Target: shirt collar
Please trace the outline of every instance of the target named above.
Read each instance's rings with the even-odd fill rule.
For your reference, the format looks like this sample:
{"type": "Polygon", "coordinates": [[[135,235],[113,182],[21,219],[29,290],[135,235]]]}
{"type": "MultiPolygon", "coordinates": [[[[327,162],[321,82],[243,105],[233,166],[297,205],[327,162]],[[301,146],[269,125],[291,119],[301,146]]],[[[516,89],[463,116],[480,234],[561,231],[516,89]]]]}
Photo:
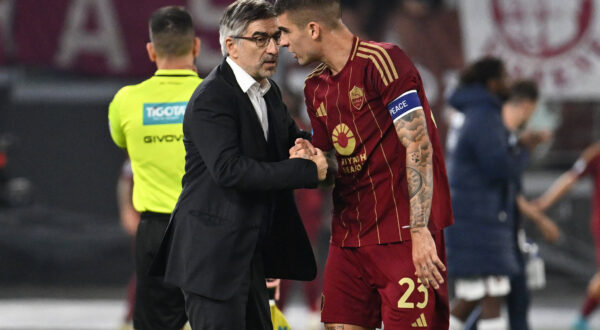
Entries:
{"type": "Polygon", "coordinates": [[[263,83],[259,83],[242,68],[229,57],[225,59],[232,69],[237,82],[240,87],[245,94],[251,89],[259,94],[263,96],[267,93],[271,86],[268,79],[264,79],[263,83]]]}

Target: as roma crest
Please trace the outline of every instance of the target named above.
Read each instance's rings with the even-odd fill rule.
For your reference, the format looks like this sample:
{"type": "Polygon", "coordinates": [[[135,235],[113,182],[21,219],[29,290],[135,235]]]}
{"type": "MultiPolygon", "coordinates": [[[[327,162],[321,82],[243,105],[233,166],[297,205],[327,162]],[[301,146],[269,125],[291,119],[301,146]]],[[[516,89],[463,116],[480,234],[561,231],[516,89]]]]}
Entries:
{"type": "Polygon", "coordinates": [[[355,85],[349,93],[350,101],[353,107],[357,110],[359,110],[363,107],[365,98],[364,96],[364,92],[362,88],[356,86],[355,85]]]}

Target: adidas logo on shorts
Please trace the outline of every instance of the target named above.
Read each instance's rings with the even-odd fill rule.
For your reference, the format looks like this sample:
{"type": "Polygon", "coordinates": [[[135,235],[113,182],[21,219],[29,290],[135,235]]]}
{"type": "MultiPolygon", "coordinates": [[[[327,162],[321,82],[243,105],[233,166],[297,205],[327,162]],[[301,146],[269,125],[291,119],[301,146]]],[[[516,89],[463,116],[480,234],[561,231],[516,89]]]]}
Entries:
{"type": "Polygon", "coordinates": [[[425,317],[423,313],[421,313],[419,317],[416,321],[411,324],[412,327],[423,328],[427,327],[427,323],[425,317]]]}

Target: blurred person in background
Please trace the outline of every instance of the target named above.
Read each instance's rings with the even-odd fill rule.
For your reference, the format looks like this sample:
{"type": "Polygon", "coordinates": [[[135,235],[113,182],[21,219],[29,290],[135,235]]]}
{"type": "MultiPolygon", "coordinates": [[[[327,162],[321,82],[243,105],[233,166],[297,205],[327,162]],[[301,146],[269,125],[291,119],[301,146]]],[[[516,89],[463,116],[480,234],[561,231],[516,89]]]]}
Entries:
{"type": "Polygon", "coordinates": [[[282,34],[281,45],[288,48],[300,65],[321,62],[306,79],[305,100],[313,131],[312,144],[306,140],[297,141],[295,148],[299,153],[312,154],[314,146],[328,151],[328,159],[340,170],[329,173],[330,184],[335,180],[333,195],[334,206],[330,247],[325,269],[321,319],[327,329],[372,329],[382,325],[390,329],[407,329],[413,327],[448,328],[448,301],[443,228],[452,223],[452,213],[443,157],[436,127],[424,91],[420,75],[410,60],[400,48],[392,44],[361,40],[350,31],[342,21],[339,1],[313,0],[278,0],[275,5],[282,34]]]}
{"type": "Polygon", "coordinates": [[[313,156],[289,154],[294,141],[309,134],[298,129],[283,103],[280,89],[271,78],[275,73],[279,54],[280,33],[272,4],[263,0],[237,0],[227,7],[219,22],[219,38],[223,59],[211,72],[193,94],[185,114],[183,126],[186,152],[186,171],[182,181],[183,188],[152,270],[154,274],[163,276],[166,282],[180,287],[185,297],[186,311],[193,329],[273,330],[265,277],[310,280],[316,276],[316,266],[313,253],[293,198],[293,189],[316,187],[326,176],[327,163],[322,151],[313,156]]]}
{"type": "MultiPolygon", "coordinates": [[[[185,153],[183,142],[182,122],[188,100],[200,82],[194,62],[200,50],[200,39],[195,36],[194,28],[190,14],[182,7],[170,6],[161,8],[154,12],[149,20],[150,40],[146,45],[149,59],[156,64],[157,70],[152,77],[139,84],[124,87],[116,94],[109,107],[109,117],[111,136],[116,145],[126,150],[130,159],[133,172],[133,207],[141,214],[135,240],[136,280],[135,304],[133,316],[134,328],[138,330],[179,329],[187,322],[183,295],[180,289],[166,285],[159,279],[148,276],[149,268],[157,251],[181,189],[181,181],[184,171],[185,153]]],[[[128,221],[127,228],[133,230],[134,223],[128,221]]]]}
{"type": "Polygon", "coordinates": [[[7,165],[8,161],[6,153],[6,147],[2,134],[0,134],[0,207],[8,206],[7,196],[6,196],[8,176],[7,175],[7,165]]]}
{"type": "MultiPolygon", "coordinates": [[[[132,239],[132,249],[135,258],[135,238],[140,218],[139,212],[135,210],[132,199],[133,189],[133,174],[130,160],[127,158],[121,168],[121,172],[117,182],[117,187],[116,191],[121,225],[124,230],[132,239]]],[[[135,297],[136,277],[134,272],[127,286],[127,310],[121,330],[133,329],[133,314],[135,303],[135,297]]]]}
{"type": "MultiPolygon", "coordinates": [[[[574,164],[571,169],[562,174],[535,203],[542,210],[546,210],[568,192],[575,184],[579,180],[590,175],[593,181],[592,213],[590,227],[595,244],[597,264],[600,269],[600,142],[595,142],[584,150],[574,164]]],[[[600,270],[593,275],[588,285],[586,296],[582,305],[578,319],[573,324],[572,329],[579,330],[585,330],[589,329],[587,320],[597,307],[600,301],[600,270]]]]}
{"type": "Polygon", "coordinates": [[[496,58],[483,58],[468,66],[461,72],[459,86],[451,96],[449,102],[451,106],[464,115],[463,121],[452,128],[454,137],[448,144],[447,162],[455,224],[446,229],[449,277],[454,280],[456,298],[451,309],[450,330],[464,329],[464,323],[475,307],[481,305],[482,311],[478,326],[480,330],[499,330],[508,328],[507,321],[500,315],[502,300],[510,291],[510,277],[517,274],[519,270],[514,236],[517,192],[521,172],[527,159],[526,155],[509,145],[509,133],[504,125],[502,117],[502,104],[507,95],[507,76],[503,62],[496,58]]]}
{"type": "MultiPolygon", "coordinates": [[[[523,217],[533,221],[546,240],[553,243],[558,240],[560,232],[555,223],[523,196],[521,178],[519,178],[517,187],[514,236],[513,238],[516,243],[515,250],[519,267],[518,273],[510,277],[510,292],[507,297],[507,305],[509,320],[509,328],[513,330],[526,330],[530,329],[527,318],[530,305],[530,296],[527,284],[526,262],[524,253],[528,245],[522,225],[523,217]]],[[[510,88],[508,99],[502,107],[502,116],[504,124],[509,133],[508,141],[515,154],[522,152],[529,160],[529,155],[538,144],[548,141],[551,137],[551,133],[546,131],[535,131],[525,129],[526,125],[536,109],[539,97],[539,93],[536,82],[531,81],[516,81],[510,88]]],[[[521,169],[522,176],[525,165],[521,169]]]]}
{"type": "Polygon", "coordinates": [[[351,0],[340,0],[341,4],[344,10],[345,15],[344,19],[346,24],[352,29],[353,25],[356,29],[355,33],[359,35],[363,34],[370,39],[378,39],[385,38],[386,21],[396,13],[396,8],[403,14],[417,18],[422,18],[441,7],[444,1],[440,0],[373,0],[369,1],[351,0]],[[351,18],[346,16],[353,11],[358,13],[358,17],[351,18]],[[352,24],[351,20],[358,20],[358,24],[352,24]]]}
{"type": "MultiPolygon", "coordinates": [[[[524,197],[522,193],[521,179],[517,185],[514,234],[513,239],[516,243],[514,252],[517,257],[519,268],[518,272],[510,278],[510,292],[506,299],[510,329],[515,330],[525,330],[530,329],[527,318],[530,305],[530,295],[527,280],[525,251],[532,246],[527,242],[522,224],[523,217],[533,221],[542,234],[544,238],[550,242],[557,242],[560,232],[555,223],[524,197]]],[[[503,122],[508,132],[508,142],[510,147],[515,149],[515,153],[523,152],[527,160],[529,155],[538,144],[545,142],[551,137],[550,132],[529,130],[525,128],[537,106],[539,93],[536,82],[523,80],[515,82],[510,89],[507,101],[502,105],[502,116],[503,122]]],[[[475,321],[471,324],[466,324],[466,328],[473,330],[478,328],[476,322],[479,316],[479,308],[475,313],[477,317],[472,316],[468,319],[475,321]]]]}
{"type": "Polygon", "coordinates": [[[121,225],[127,234],[135,238],[139,222],[140,213],[134,208],[133,201],[133,173],[130,160],[126,159],[122,166],[120,175],[117,184],[117,201],[119,210],[121,225]]]}

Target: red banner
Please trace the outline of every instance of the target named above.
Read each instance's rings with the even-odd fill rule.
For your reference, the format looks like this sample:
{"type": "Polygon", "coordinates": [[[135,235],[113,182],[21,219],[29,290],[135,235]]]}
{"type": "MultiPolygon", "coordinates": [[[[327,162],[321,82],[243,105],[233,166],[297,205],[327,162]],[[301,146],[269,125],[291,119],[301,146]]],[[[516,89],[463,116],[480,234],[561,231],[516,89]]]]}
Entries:
{"type": "Polygon", "coordinates": [[[218,41],[218,19],[224,8],[231,1],[205,0],[172,0],[119,1],[113,0],[54,0],[50,1],[28,0],[11,1],[0,0],[0,17],[9,17],[13,24],[0,24],[0,33],[9,37],[2,39],[0,50],[0,64],[5,64],[9,60],[20,63],[65,69],[89,74],[139,76],[147,75],[155,70],[154,65],[148,60],[145,45],[148,40],[148,19],[153,11],[165,5],[179,5],[187,7],[192,14],[198,33],[203,40],[203,51],[198,63],[200,69],[207,70],[217,62],[220,57],[218,41]],[[15,44],[15,50],[11,52],[7,51],[11,42],[15,44]]]}
{"type": "Polygon", "coordinates": [[[461,0],[461,15],[464,34],[464,49],[467,60],[474,60],[485,55],[492,55],[504,59],[510,76],[528,78],[537,80],[545,96],[552,99],[591,100],[599,100],[598,87],[600,83],[600,0],[573,0],[569,1],[557,0],[534,1],[524,0],[503,1],[499,0],[461,0]]]}
{"type": "MultiPolygon", "coordinates": [[[[180,5],[186,7],[191,14],[198,34],[202,40],[202,49],[196,64],[204,75],[221,60],[220,46],[218,40],[218,23],[223,12],[231,0],[155,0],[133,1],[101,0],[54,0],[50,1],[28,0],[0,0],[0,66],[15,63],[46,67],[92,75],[127,76],[145,77],[154,72],[156,66],[148,60],[145,45],[148,41],[148,19],[153,11],[165,5],[180,5]]],[[[416,63],[424,79],[429,99],[433,105],[440,105],[445,87],[445,79],[448,73],[459,68],[462,64],[458,18],[455,11],[435,11],[423,16],[414,17],[399,10],[390,15],[390,21],[386,28],[386,34],[382,40],[398,43],[416,63]]],[[[360,26],[352,26],[365,14],[357,10],[349,9],[344,11],[344,16],[353,31],[361,35],[360,26]]],[[[298,87],[303,85],[303,76],[298,87]]]]}

